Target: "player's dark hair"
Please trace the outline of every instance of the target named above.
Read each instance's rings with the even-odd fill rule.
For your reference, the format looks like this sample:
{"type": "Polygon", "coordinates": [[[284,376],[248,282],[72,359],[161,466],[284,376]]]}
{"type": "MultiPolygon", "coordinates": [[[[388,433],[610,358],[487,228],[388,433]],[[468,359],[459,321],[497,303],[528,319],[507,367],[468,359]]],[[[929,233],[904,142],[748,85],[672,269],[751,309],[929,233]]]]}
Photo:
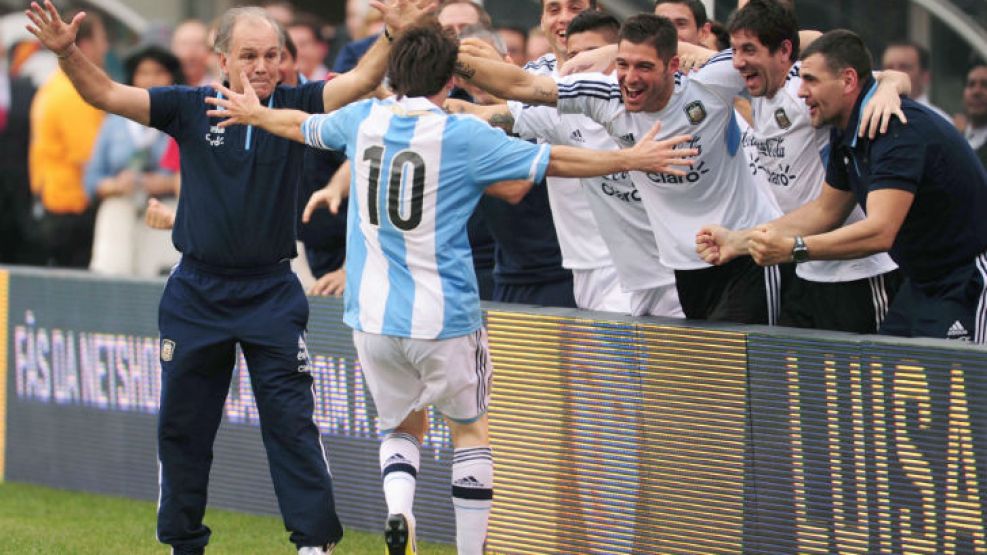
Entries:
{"type": "Polygon", "coordinates": [[[575,17],[569,24],[566,31],[567,36],[584,32],[595,31],[607,36],[607,41],[615,41],[620,31],[620,23],[615,17],[607,13],[595,10],[586,10],[575,17]]]}
{"type": "Polygon", "coordinates": [[[296,45],[291,38],[290,34],[282,27],[280,30],[284,40],[284,50],[290,55],[291,59],[297,61],[298,55],[298,51],[296,45]]]}
{"type": "Polygon", "coordinates": [[[895,40],[888,43],[885,47],[885,53],[888,49],[897,47],[902,48],[912,48],[916,53],[918,58],[920,70],[928,70],[930,66],[930,54],[928,49],[914,41],[906,40],[895,40]]]}
{"type": "Polygon", "coordinates": [[[667,18],[650,14],[638,14],[627,19],[622,26],[619,37],[619,41],[627,41],[634,44],[646,44],[652,46],[656,51],[659,58],[666,64],[677,54],[678,40],[677,31],[673,23],[667,18]]]}
{"type": "Polygon", "coordinates": [[[140,49],[128,56],[124,62],[124,67],[127,78],[127,83],[133,85],[136,71],[139,65],[146,60],[151,60],[159,64],[166,69],[171,76],[173,84],[179,85],[184,83],[184,76],[181,69],[180,61],[170,51],[158,46],[152,45],[140,49]]]}
{"type": "Polygon", "coordinates": [[[679,4],[688,7],[693,16],[696,27],[699,28],[706,24],[709,20],[705,6],[701,0],[657,0],[655,3],[655,8],[663,4],[679,4]]]}
{"type": "Polygon", "coordinates": [[[850,30],[838,29],[826,33],[811,43],[801,54],[800,58],[804,60],[812,55],[819,54],[823,56],[828,70],[835,75],[848,68],[854,69],[861,83],[872,74],[872,59],[869,51],[859,36],[850,30]]]}
{"type": "Polygon", "coordinates": [[[391,49],[387,74],[390,86],[398,96],[425,97],[437,94],[451,80],[457,59],[459,42],[452,30],[444,31],[435,18],[430,19],[404,32],[395,42],[391,49]]]}
{"type": "Polygon", "coordinates": [[[710,30],[716,41],[716,50],[721,51],[730,48],[730,36],[725,25],[718,21],[712,19],[710,30]]]}
{"type": "Polygon", "coordinates": [[[786,39],[793,46],[790,61],[794,62],[798,59],[800,43],[799,38],[799,29],[794,12],[777,0],[750,0],[745,6],[732,14],[727,23],[727,31],[731,34],[741,31],[746,31],[757,37],[760,42],[772,53],[776,53],[786,39]]]}

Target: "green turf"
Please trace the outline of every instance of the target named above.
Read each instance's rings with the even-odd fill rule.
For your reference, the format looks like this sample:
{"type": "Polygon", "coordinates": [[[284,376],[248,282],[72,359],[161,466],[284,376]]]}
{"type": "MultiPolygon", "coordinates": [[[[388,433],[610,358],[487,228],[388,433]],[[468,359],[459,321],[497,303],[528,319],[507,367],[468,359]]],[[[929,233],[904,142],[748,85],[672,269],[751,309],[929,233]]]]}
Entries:
{"type": "MultiPolygon", "coordinates": [[[[68,554],[72,555],[149,554],[167,554],[169,550],[155,540],[155,507],[153,503],[85,493],[71,492],[24,484],[0,483],[0,554],[68,554]]],[[[209,509],[205,519],[214,533],[207,551],[210,555],[289,554],[295,553],[279,518],[250,515],[228,511],[209,509]]],[[[335,553],[343,555],[383,554],[383,544],[380,535],[348,529],[343,542],[335,553]]],[[[455,546],[419,543],[419,553],[423,555],[455,554],[455,546]]]]}

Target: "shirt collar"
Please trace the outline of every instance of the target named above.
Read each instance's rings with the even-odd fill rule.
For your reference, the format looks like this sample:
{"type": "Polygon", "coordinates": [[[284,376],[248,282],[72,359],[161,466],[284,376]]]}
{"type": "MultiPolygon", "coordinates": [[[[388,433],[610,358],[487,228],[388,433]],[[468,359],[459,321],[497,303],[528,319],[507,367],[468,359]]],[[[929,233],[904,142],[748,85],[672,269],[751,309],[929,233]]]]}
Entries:
{"type": "Polygon", "coordinates": [[[849,119],[847,128],[843,130],[842,143],[852,148],[856,148],[860,125],[860,116],[864,106],[870,101],[877,89],[877,82],[869,75],[861,87],[862,92],[859,96],[849,119]]]}
{"type": "Polygon", "coordinates": [[[437,112],[441,113],[441,109],[426,98],[422,97],[402,97],[399,99],[395,97],[389,98],[396,106],[399,110],[405,113],[418,112],[437,112]]]}

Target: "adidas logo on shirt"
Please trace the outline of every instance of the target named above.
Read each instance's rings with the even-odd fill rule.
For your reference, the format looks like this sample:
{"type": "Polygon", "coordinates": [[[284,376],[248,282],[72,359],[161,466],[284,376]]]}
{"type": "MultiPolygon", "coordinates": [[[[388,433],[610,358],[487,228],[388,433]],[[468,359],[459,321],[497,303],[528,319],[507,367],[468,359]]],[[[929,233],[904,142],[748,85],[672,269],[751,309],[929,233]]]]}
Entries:
{"type": "Polygon", "coordinates": [[[955,340],[970,341],[970,333],[958,320],[952,324],[947,332],[947,339],[955,340]]]}
{"type": "Polygon", "coordinates": [[[580,130],[576,128],[571,134],[571,140],[575,142],[584,143],[585,143],[585,140],[580,130]]]}
{"type": "Polygon", "coordinates": [[[631,145],[635,144],[635,138],[633,133],[628,133],[617,138],[622,142],[631,145]]]}

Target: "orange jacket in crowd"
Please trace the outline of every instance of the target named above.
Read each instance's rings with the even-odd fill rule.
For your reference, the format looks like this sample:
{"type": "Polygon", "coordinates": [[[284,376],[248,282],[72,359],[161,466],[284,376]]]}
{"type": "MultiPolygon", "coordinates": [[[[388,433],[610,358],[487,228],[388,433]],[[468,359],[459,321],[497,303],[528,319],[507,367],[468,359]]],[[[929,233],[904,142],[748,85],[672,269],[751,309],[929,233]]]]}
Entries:
{"type": "Polygon", "coordinates": [[[32,140],[30,146],[29,167],[32,193],[40,196],[44,206],[49,212],[63,214],[84,212],[89,204],[83,183],[84,168],[88,162],[105,114],[85,102],[77,92],[64,72],[59,68],[46,83],[39,88],[31,107],[32,140]]]}

